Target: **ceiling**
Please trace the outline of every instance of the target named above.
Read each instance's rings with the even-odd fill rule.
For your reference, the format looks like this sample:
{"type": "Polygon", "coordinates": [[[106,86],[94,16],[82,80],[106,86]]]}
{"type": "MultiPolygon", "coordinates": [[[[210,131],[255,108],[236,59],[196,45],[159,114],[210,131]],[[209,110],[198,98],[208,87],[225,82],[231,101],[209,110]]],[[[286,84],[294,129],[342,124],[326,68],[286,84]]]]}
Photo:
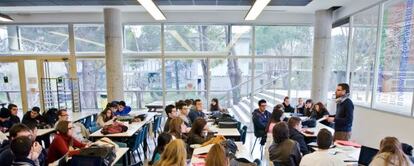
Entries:
{"type": "MultiPolygon", "coordinates": [[[[0,0],[0,6],[9,6],[7,7],[14,6],[84,6],[99,5],[108,6],[117,5],[115,6],[124,5],[139,5],[138,0],[0,0]]],[[[175,5],[206,5],[227,6],[251,6],[255,0],[154,0],[155,3],[162,6],[175,5]]],[[[268,6],[305,6],[313,0],[272,0],[268,6]]]]}

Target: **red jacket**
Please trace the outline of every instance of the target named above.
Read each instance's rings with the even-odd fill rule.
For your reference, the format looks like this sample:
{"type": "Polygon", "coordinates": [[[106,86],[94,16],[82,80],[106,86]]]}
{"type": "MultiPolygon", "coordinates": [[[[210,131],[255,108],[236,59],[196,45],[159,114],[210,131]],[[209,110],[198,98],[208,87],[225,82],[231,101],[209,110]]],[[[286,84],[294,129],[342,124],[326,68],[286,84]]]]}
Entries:
{"type": "Polygon", "coordinates": [[[69,151],[69,146],[71,141],[73,142],[72,146],[75,148],[81,148],[85,147],[86,144],[84,144],[69,136],[60,134],[56,134],[50,146],[49,147],[47,157],[47,164],[51,163],[59,159],[68,153],[69,156],[79,153],[79,150],[77,150],[69,151]]]}

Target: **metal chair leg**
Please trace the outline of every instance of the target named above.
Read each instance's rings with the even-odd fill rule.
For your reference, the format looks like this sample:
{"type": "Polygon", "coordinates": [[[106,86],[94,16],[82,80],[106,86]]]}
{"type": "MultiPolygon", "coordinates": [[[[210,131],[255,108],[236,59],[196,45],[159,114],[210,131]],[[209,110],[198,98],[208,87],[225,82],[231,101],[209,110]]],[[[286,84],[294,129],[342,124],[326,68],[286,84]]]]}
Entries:
{"type": "Polygon", "coordinates": [[[253,145],[253,147],[251,151],[251,155],[254,150],[258,137],[257,136],[253,145]]]}

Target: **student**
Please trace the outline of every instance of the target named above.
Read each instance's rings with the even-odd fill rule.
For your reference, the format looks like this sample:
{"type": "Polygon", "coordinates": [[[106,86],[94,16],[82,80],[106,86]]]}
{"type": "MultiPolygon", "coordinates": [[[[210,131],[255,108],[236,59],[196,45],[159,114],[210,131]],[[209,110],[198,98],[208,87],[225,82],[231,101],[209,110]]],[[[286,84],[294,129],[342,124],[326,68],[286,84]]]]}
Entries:
{"type": "Polygon", "coordinates": [[[10,120],[13,124],[16,124],[21,122],[20,119],[17,114],[18,114],[18,109],[17,105],[11,103],[8,105],[8,109],[10,112],[11,113],[10,120]]]}
{"type": "Polygon", "coordinates": [[[13,124],[11,120],[10,119],[10,115],[11,117],[10,111],[6,108],[1,108],[0,111],[0,132],[6,132],[11,128],[13,124]]]}
{"type": "Polygon", "coordinates": [[[36,166],[39,164],[36,164],[34,160],[38,158],[39,154],[35,149],[41,147],[38,143],[34,142],[28,137],[22,136],[12,140],[11,145],[11,149],[13,153],[15,158],[13,159],[12,166],[36,166]]]}
{"type": "Polygon", "coordinates": [[[191,125],[190,121],[188,117],[189,112],[189,108],[188,107],[184,101],[178,101],[180,102],[176,103],[176,108],[178,109],[179,115],[178,115],[184,122],[187,127],[191,127],[191,125]]]}
{"type": "Polygon", "coordinates": [[[300,148],[300,153],[301,151],[302,155],[305,155],[309,153],[309,150],[305,141],[304,137],[301,133],[300,131],[302,128],[301,119],[298,117],[292,117],[288,119],[289,134],[289,138],[296,141],[299,144],[300,148]]]}
{"type": "Polygon", "coordinates": [[[54,126],[56,129],[56,125],[61,121],[68,121],[69,117],[69,114],[68,114],[66,109],[61,109],[57,111],[58,119],[54,126]]]}
{"type": "Polygon", "coordinates": [[[290,101],[288,100],[290,100],[288,96],[287,95],[284,99],[282,105],[283,103],[284,108],[284,112],[289,113],[294,113],[294,108],[290,105],[290,101]]]}
{"type": "Polygon", "coordinates": [[[189,109],[192,109],[193,103],[194,102],[190,99],[187,99],[184,101],[189,109]]]}
{"type": "Polygon", "coordinates": [[[296,112],[303,115],[304,113],[305,104],[304,103],[302,98],[298,98],[298,104],[296,106],[296,112]]]}
{"type": "Polygon", "coordinates": [[[188,143],[189,145],[196,144],[202,144],[207,141],[210,139],[208,137],[203,135],[203,131],[206,132],[207,128],[207,122],[205,119],[201,118],[197,118],[192,125],[191,129],[188,135],[188,143]]]}
{"type": "MultiPolygon", "coordinates": [[[[29,137],[32,139],[34,139],[32,135],[32,131],[25,125],[20,123],[11,127],[9,132],[10,140],[7,140],[3,141],[3,144],[1,144],[0,151],[0,161],[1,165],[11,165],[14,158],[14,156],[10,146],[11,145],[11,141],[19,137],[29,137]]],[[[40,150],[36,152],[39,152],[40,154],[40,150]]]]}
{"type": "Polygon", "coordinates": [[[172,136],[170,134],[166,133],[162,133],[158,136],[157,141],[157,145],[155,149],[151,160],[149,164],[152,165],[156,164],[160,159],[163,152],[167,144],[171,142],[172,138],[172,136]]]}
{"type": "Polygon", "coordinates": [[[217,98],[213,98],[211,101],[210,108],[210,112],[220,112],[221,110],[219,104],[219,102],[217,98]]]}
{"type": "MultiPolygon", "coordinates": [[[[272,136],[273,129],[276,124],[284,120],[284,106],[281,104],[279,104],[274,107],[274,108],[266,128],[267,137],[266,138],[265,149],[269,148],[273,141],[272,136]]],[[[265,151],[265,159],[269,160],[269,152],[266,150],[265,151]]]]}
{"type": "Polygon", "coordinates": [[[79,150],[72,150],[70,149],[78,148],[82,148],[86,147],[86,144],[84,144],[73,138],[72,133],[73,135],[73,126],[71,122],[67,121],[61,121],[57,124],[56,129],[57,133],[54,138],[48,150],[47,163],[48,164],[53,162],[64,156],[66,154],[68,154],[68,156],[72,156],[74,154],[79,153],[79,150]]]}
{"type": "Polygon", "coordinates": [[[191,123],[193,123],[195,120],[196,119],[200,117],[200,118],[204,118],[205,117],[205,113],[204,115],[202,108],[203,109],[202,101],[200,99],[196,99],[194,102],[195,104],[195,108],[190,111],[189,116],[188,114],[191,123]]]}
{"type": "Polygon", "coordinates": [[[402,150],[402,148],[401,144],[397,138],[393,137],[386,137],[380,141],[380,148],[378,154],[375,156],[370,164],[370,166],[412,166],[414,165],[410,160],[404,153],[402,150]]]}
{"type": "Polygon", "coordinates": [[[157,162],[156,166],[185,166],[187,165],[186,160],[187,154],[186,150],[186,146],[184,142],[180,139],[175,139],[177,140],[173,140],[169,143],[168,143],[163,152],[161,155],[161,159],[157,162]]]}
{"type": "Polygon", "coordinates": [[[333,138],[332,134],[329,130],[325,129],[321,129],[318,134],[317,136],[317,140],[318,150],[303,157],[300,163],[300,166],[345,166],[346,164],[343,160],[336,155],[335,155],[328,153],[328,150],[332,144],[333,140],[333,138]]]}
{"type": "Polygon", "coordinates": [[[171,126],[169,126],[171,119],[178,117],[178,113],[175,106],[171,104],[169,106],[168,104],[165,108],[165,111],[168,117],[168,118],[164,126],[164,130],[163,131],[167,132],[169,131],[169,127],[171,126]]]}
{"type": "Polygon", "coordinates": [[[310,118],[317,120],[325,117],[329,116],[329,113],[325,106],[320,102],[319,102],[315,104],[312,110],[312,112],[310,118]]]}
{"type": "MultiPolygon", "coordinates": [[[[37,137],[37,130],[38,130],[36,125],[32,123],[31,125],[30,123],[26,125],[31,131],[32,135],[31,136],[33,142],[39,145],[41,149],[38,149],[40,150],[36,152],[40,154],[39,155],[38,158],[34,159],[32,160],[34,160],[37,165],[37,163],[41,166],[46,165],[46,163],[47,151],[41,146],[39,142],[35,142],[35,141],[37,137]]],[[[44,139],[46,145],[48,145],[50,144],[49,139],[45,140],[44,139]]]]}
{"type": "Polygon", "coordinates": [[[336,98],[337,106],[337,111],[335,117],[336,118],[328,118],[327,121],[334,124],[335,133],[334,134],[334,140],[349,140],[351,137],[352,126],[353,120],[353,116],[354,106],[352,101],[349,97],[350,93],[349,85],[345,83],[341,83],[337,85],[337,86],[335,94],[337,99],[336,98]]]}
{"type": "Polygon", "coordinates": [[[107,107],[108,108],[106,108],[99,114],[96,122],[98,126],[103,127],[106,125],[112,124],[116,119],[116,116],[113,115],[112,109],[107,107]]]}
{"type": "Polygon", "coordinates": [[[274,163],[274,165],[292,166],[296,166],[299,165],[301,158],[300,150],[299,145],[296,141],[289,139],[289,132],[288,125],[284,122],[279,122],[274,126],[273,131],[273,142],[269,149],[270,161],[274,163]]]}
{"type": "Polygon", "coordinates": [[[182,134],[185,133],[187,130],[187,128],[184,122],[181,118],[176,117],[176,118],[171,119],[168,125],[170,126],[168,132],[173,138],[174,139],[181,139],[186,140],[186,136],[182,134]]]}
{"type": "Polygon", "coordinates": [[[310,117],[312,112],[313,104],[313,103],[312,99],[307,99],[309,100],[306,100],[304,108],[304,112],[302,114],[308,117],[310,117]]]}
{"type": "Polygon", "coordinates": [[[41,125],[46,124],[46,122],[42,115],[40,115],[40,108],[38,107],[34,107],[30,110],[32,111],[27,112],[23,117],[22,122],[23,124],[34,123],[37,125],[41,125]]]}
{"type": "Polygon", "coordinates": [[[227,157],[225,148],[220,144],[214,144],[209,151],[207,155],[205,166],[228,166],[229,164],[229,158],[227,157]]]}
{"type": "MultiPolygon", "coordinates": [[[[266,128],[268,125],[271,114],[270,112],[266,110],[267,103],[266,100],[262,99],[258,101],[258,104],[259,108],[255,109],[252,114],[252,118],[255,132],[256,133],[255,135],[262,137],[262,141],[266,134],[266,128]]],[[[264,143],[265,142],[262,142],[262,146],[264,143]]]]}
{"type": "Polygon", "coordinates": [[[131,107],[126,105],[125,101],[120,101],[118,104],[118,108],[116,112],[114,114],[117,116],[127,116],[131,110],[131,107]]]}

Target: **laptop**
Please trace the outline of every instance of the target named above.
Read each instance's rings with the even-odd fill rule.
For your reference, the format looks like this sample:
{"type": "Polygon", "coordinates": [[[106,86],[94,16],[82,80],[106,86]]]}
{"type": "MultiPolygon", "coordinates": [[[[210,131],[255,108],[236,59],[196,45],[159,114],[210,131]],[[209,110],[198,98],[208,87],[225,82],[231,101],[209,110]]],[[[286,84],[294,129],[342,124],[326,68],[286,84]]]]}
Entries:
{"type": "Polygon", "coordinates": [[[360,152],[359,158],[358,161],[358,165],[363,166],[368,166],[371,162],[372,161],[374,156],[378,153],[378,149],[373,148],[365,146],[362,146],[360,152]]]}

